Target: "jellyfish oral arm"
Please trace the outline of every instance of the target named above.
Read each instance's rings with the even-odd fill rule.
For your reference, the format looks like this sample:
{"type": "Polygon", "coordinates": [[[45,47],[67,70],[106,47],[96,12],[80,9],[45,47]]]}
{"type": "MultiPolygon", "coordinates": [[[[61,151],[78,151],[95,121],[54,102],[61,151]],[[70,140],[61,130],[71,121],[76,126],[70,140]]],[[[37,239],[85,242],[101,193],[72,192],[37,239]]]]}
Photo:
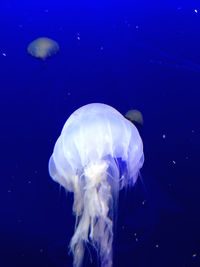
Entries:
{"type": "MultiPolygon", "coordinates": [[[[84,197],[83,202],[84,210],[80,216],[79,205],[74,205],[73,209],[76,216],[80,217],[78,225],[73,236],[70,244],[70,248],[74,256],[75,261],[73,266],[81,266],[82,260],[84,253],[84,242],[91,242],[96,249],[100,252],[101,262],[102,260],[102,266],[112,266],[112,242],[113,238],[112,227],[112,220],[108,217],[108,213],[110,208],[110,200],[112,199],[111,188],[107,180],[107,172],[108,164],[105,160],[89,164],[85,169],[84,173],[85,177],[84,197]]],[[[74,202],[79,203],[78,200],[74,202]]]]}

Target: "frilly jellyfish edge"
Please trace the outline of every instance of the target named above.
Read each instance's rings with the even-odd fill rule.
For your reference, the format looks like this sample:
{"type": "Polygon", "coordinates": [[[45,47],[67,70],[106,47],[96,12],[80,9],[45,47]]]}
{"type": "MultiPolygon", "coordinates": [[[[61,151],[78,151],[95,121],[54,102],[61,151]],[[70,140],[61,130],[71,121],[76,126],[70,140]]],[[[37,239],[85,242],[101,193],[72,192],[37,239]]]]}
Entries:
{"type": "Polygon", "coordinates": [[[142,140],[135,126],[121,115],[117,110],[107,105],[98,103],[86,105],[80,108],[73,113],[66,122],[58,139],[55,145],[53,153],[49,161],[49,170],[50,176],[67,190],[74,193],[73,213],[76,217],[75,231],[70,243],[70,250],[73,254],[73,267],[80,267],[82,264],[87,241],[97,250],[102,267],[112,267],[112,262],[113,224],[116,213],[116,208],[119,190],[129,185],[134,185],[137,179],[139,171],[142,166],[144,161],[142,140]]]}

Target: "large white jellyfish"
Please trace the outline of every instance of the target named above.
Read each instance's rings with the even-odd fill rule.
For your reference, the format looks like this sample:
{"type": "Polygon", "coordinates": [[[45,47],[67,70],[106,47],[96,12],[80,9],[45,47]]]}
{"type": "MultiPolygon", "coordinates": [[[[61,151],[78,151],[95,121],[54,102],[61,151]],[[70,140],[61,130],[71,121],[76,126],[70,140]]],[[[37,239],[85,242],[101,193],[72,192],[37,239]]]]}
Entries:
{"type": "Polygon", "coordinates": [[[102,267],[112,267],[112,262],[113,224],[115,220],[117,203],[119,190],[129,185],[133,186],[137,179],[139,171],[143,164],[144,159],[143,152],[143,144],[138,131],[134,125],[124,117],[116,110],[110,106],[98,103],[92,103],[84,106],[75,111],[67,120],[55,145],[53,153],[49,161],[49,172],[51,177],[69,191],[74,193],[74,198],[73,211],[76,218],[75,231],[70,243],[70,249],[73,254],[73,267],[79,267],[82,265],[85,248],[88,242],[96,249],[102,267]]]}

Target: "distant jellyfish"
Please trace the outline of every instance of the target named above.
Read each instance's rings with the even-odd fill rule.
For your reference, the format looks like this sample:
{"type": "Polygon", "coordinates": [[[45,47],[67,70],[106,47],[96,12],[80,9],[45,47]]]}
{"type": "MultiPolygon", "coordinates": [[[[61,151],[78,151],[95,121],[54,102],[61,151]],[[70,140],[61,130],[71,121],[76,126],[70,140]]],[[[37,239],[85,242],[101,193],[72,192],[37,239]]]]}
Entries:
{"type": "Polygon", "coordinates": [[[134,122],[132,123],[137,125],[135,126],[143,126],[143,116],[141,112],[137,110],[129,110],[125,115],[126,118],[132,122],[134,122]]]}
{"type": "Polygon", "coordinates": [[[51,39],[45,37],[41,37],[36,39],[29,44],[27,48],[27,52],[32,56],[40,59],[45,60],[49,57],[51,57],[57,54],[59,50],[59,46],[57,42],[51,39]]]}
{"type": "Polygon", "coordinates": [[[53,153],[49,161],[49,170],[50,176],[67,190],[74,193],[73,213],[76,217],[75,231],[70,243],[70,250],[73,255],[73,267],[79,267],[82,265],[85,249],[88,243],[96,249],[101,267],[111,267],[113,263],[113,225],[115,221],[117,208],[119,190],[125,187],[134,185],[144,161],[142,140],[136,127],[116,110],[110,106],[98,103],[92,103],[84,106],[75,111],[67,120],[55,145],[53,153]]]}

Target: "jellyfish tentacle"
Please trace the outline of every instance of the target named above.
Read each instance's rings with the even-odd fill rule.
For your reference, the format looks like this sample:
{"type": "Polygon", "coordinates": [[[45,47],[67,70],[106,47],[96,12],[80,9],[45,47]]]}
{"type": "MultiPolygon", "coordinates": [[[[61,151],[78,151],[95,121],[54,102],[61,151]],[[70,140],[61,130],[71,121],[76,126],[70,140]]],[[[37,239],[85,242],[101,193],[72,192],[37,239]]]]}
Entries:
{"type": "MultiPolygon", "coordinates": [[[[112,202],[112,198],[111,187],[107,181],[108,173],[107,171],[108,165],[106,161],[93,164],[87,167],[85,171],[85,179],[87,182],[84,188],[83,207],[83,211],[81,215],[79,213],[80,218],[77,227],[73,236],[70,243],[71,252],[73,253],[74,257],[74,266],[81,266],[82,258],[84,251],[84,242],[88,242],[92,244],[96,249],[99,253],[101,260],[103,266],[112,266],[112,252],[113,230],[113,225],[112,218],[109,218],[108,214],[111,208],[112,202]]],[[[74,209],[75,213],[79,210],[74,209]]]]}

